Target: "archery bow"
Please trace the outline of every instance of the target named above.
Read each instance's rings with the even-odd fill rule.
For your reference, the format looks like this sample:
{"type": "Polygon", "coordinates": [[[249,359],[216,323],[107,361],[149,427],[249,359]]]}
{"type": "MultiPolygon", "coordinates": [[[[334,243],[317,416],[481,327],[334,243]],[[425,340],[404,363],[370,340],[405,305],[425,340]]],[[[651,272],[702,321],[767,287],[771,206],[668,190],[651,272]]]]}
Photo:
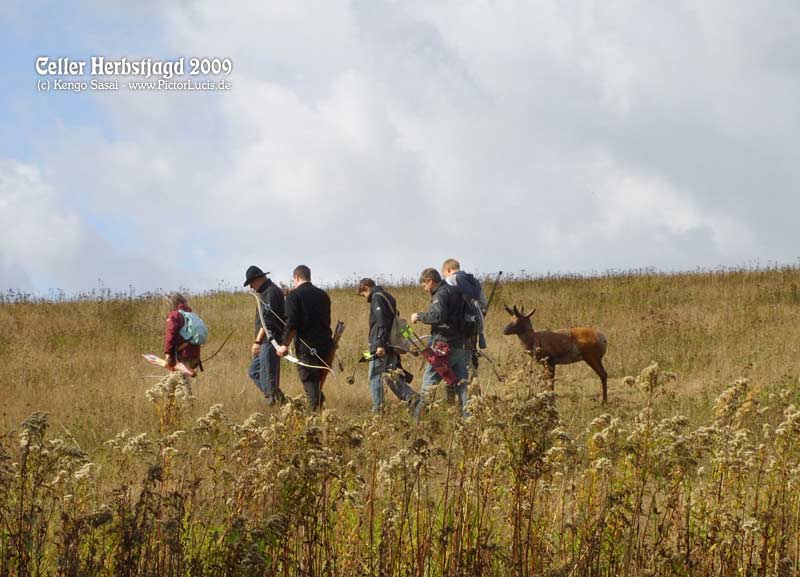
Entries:
{"type": "MultiPolygon", "coordinates": [[[[495,296],[503,271],[499,271],[495,280],[489,297],[487,301],[486,311],[484,314],[484,321],[488,314],[489,308],[495,296]]],[[[487,360],[499,381],[503,382],[504,378],[500,373],[492,359],[480,348],[475,352],[480,356],[487,360]]],[[[483,339],[483,346],[485,349],[485,339],[483,339]]],[[[479,336],[483,338],[483,333],[479,336]]]]}
{"type": "Polygon", "coordinates": [[[237,331],[234,328],[225,339],[219,347],[212,355],[201,361],[201,364],[206,363],[215,357],[222,349],[228,341],[232,335],[237,331]]]}
{"type": "MultiPolygon", "coordinates": [[[[286,322],[276,313],[272,309],[267,302],[266,304],[259,294],[251,288],[250,293],[256,298],[257,304],[257,310],[260,322],[266,334],[270,344],[276,351],[280,346],[267,327],[263,316],[262,305],[270,312],[285,326],[286,322]]],[[[297,336],[298,340],[309,349],[310,352],[322,362],[324,366],[312,365],[304,362],[292,355],[288,354],[282,357],[291,363],[313,369],[318,369],[330,371],[335,377],[335,371],[330,367],[325,362],[317,353],[315,349],[309,346],[304,340],[297,336]]]]}
{"type": "Polygon", "coordinates": [[[491,293],[487,301],[487,315],[488,313],[489,307],[495,295],[503,271],[499,271],[494,283],[491,293]]]}

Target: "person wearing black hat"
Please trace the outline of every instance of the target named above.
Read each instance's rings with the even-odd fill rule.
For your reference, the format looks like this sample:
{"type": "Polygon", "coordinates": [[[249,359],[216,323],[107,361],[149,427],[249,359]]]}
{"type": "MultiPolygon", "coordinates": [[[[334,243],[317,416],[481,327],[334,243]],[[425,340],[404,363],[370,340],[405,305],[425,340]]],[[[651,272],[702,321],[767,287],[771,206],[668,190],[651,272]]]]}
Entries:
{"type": "Polygon", "coordinates": [[[264,395],[268,405],[286,403],[286,398],[280,387],[280,359],[271,343],[273,339],[280,344],[285,318],[284,292],[267,277],[268,273],[264,273],[259,267],[252,265],[247,269],[244,286],[249,286],[258,296],[259,302],[255,317],[255,337],[251,350],[252,361],[248,371],[249,376],[264,395]]]}

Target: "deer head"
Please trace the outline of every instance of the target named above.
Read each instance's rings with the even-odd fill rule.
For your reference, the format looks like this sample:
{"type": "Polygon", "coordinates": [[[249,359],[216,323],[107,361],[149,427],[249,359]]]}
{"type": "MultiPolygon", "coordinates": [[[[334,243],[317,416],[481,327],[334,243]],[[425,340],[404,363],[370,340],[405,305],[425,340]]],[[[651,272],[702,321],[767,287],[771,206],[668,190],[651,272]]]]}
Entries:
{"type": "Polygon", "coordinates": [[[531,312],[526,315],[518,309],[516,305],[512,308],[510,308],[506,305],[504,305],[505,310],[513,317],[510,323],[504,328],[503,333],[505,335],[523,335],[529,331],[533,331],[532,323],[530,319],[537,309],[534,308],[531,312]]]}

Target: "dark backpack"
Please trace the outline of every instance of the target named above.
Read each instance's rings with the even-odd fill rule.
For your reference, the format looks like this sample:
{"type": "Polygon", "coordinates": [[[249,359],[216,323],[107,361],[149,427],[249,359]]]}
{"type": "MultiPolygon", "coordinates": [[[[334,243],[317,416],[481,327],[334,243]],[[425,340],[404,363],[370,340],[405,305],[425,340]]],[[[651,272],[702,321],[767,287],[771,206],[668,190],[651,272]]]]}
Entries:
{"type": "Polygon", "coordinates": [[[478,280],[471,274],[460,271],[456,273],[456,281],[454,286],[460,290],[467,302],[463,303],[463,320],[461,324],[460,331],[465,338],[469,339],[483,333],[484,323],[483,314],[480,307],[481,286],[478,280]]]}
{"type": "Polygon", "coordinates": [[[463,291],[459,289],[456,291],[459,295],[461,300],[459,308],[461,312],[458,317],[456,327],[461,335],[466,339],[470,339],[480,334],[483,329],[483,317],[478,305],[478,301],[472,298],[463,291]]]}
{"type": "Polygon", "coordinates": [[[389,346],[393,348],[398,352],[405,352],[411,349],[412,343],[407,337],[407,331],[408,325],[406,321],[399,316],[399,312],[395,310],[387,296],[379,292],[375,292],[372,296],[380,296],[382,300],[386,303],[393,316],[393,321],[389,336],[389,346]]]}

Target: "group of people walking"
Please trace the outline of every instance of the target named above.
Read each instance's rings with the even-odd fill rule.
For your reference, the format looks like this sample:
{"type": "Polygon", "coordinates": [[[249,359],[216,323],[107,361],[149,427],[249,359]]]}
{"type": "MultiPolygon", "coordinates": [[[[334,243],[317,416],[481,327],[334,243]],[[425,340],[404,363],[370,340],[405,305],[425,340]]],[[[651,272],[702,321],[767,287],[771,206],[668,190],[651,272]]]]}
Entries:
{"type": "MultiPolygon", "coordinates": [[[[402,323],[395,297],[369,277],[358,281],[357,290],[369,305],[368,372],[373,411],[381,411],[385,401],[384,388],[388,387],[417,417],[428,398],[433,386],[445,381],[448,401],[459,403],[462,413],[466,415],[467,389],[471,370],[477,369],[479,351],[486,346],[482,330],[484,317],[489,303],[479,281],[472,275],[460,270],[460,262],[448,258],[439,269],[425,268],[418,281],[431,298],[428,310],[411,313],[409,320],[411,324],[421,323],[430,327],[430,334],[424,343],[416,336],[417,350],[410,350],[398,341],[398,331],[404,331],[407,338],[414,332],[402,323]],[[410,385],[413,375],[402,366],[401,355],[406,352],[420,352],[428,362],[422,380],[419,394],[410,385]]],[[[257,301],[249,376],[270,405],[286,403],[286,397],[280,387],[281,357],[295,363],[311,411],[322,410],[325,398],[322,385],[331,367],[337,343],[331,328],[331,301],[326,292],[312,283],[310,269],[304,265],[297,266],[292,273],[293,288],[286,293],[269,278],[269,273],[254,265],[246,270],[244,285],[250,288],[257,301]],[[294,343],[295,356],[289,353],[294,343]]],[[[165,337],[165,358],[170,368],[180,361],[195,369],[200,363],[199,346],[182,341],[181,328],[186,316],[179,311],[191,311],[185,299],[179,295],[171,297],[172,310],[168,316],[165,337]]],[[[415,340],[406,338],[403,342],[413,344],[415,340]]]]}

